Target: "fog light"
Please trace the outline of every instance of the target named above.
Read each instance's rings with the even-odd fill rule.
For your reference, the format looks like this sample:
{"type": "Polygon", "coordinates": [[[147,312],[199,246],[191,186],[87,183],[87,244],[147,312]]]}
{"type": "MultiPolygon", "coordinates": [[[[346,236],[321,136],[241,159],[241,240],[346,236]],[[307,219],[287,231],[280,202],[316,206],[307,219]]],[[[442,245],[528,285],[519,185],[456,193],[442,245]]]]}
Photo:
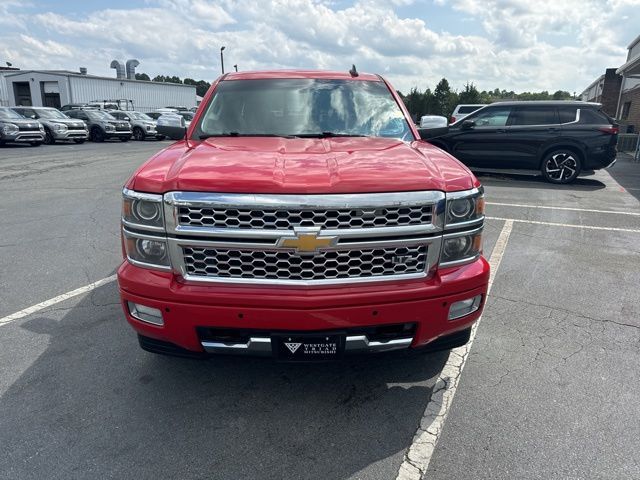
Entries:
{"type": "Polygon", "coordinates": [[[452,320],[457,319],[470,314],[478,310],[480,306],[482,298],[482,295],[478,295],[471,298],[456,302],[452,303],[450,307],[448,316],[448,320],[452,320]]]}
{"type": "Polygon", "coordinates": [[[164,324],[161,311],[158,309],[131,302],[127,302],[130,314],[135,318],[142,321],[160,326],[164,324]]]}

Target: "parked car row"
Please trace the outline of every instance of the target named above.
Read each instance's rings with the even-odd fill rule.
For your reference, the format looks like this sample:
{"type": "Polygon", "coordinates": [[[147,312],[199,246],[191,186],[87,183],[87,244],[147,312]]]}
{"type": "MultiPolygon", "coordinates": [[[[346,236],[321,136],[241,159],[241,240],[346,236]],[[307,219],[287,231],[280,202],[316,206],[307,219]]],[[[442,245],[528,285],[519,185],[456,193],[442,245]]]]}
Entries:
{"type": "Polygon", "coordinates": [[[124,143],[133,138],[140,141],[150,138],[165,139],[156,131],[157,119],[163,115],[180,116],[189,125],[194,113],[172,109],[160,109],[151,116],[143,112],[101,109],[85,104],[66,105],[60,110],[49,107],[0,107],[0,145],[8,143],[28,143],[35,147],[43,143],[48,144],[64,141],[72,141],[76,143],[83,143],[88,139],[95,142],[102,142],[108,139],[118,139],[124,143]]]}

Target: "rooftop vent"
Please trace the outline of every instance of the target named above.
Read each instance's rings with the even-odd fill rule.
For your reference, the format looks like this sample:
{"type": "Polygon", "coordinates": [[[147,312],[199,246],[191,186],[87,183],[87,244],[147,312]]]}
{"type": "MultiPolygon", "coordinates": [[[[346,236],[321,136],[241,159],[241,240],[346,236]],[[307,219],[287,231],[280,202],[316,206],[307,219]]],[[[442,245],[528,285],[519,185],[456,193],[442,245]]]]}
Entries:
{"type": "Polygon", "coordinates": [[[112,60],[111,65],[110,63],[110,68],[116,69],[116,78],[120,79],[124,79],[125,77],[125,68],[123,63],[117,60],[112,60]]]}
{"type": "Polygon", "coordinates": [[[135,71],[136,67],[141,63],[136,59],[128,59],[126,63],[126,74],[127,78],[131,80],[135,80],[135,71]]]}
{"type": "Polygon", "coordinates": [[[87,68],[85,67],[80,67],[79,70],[80,74],[83,75],[87,75],[87,68]]]}

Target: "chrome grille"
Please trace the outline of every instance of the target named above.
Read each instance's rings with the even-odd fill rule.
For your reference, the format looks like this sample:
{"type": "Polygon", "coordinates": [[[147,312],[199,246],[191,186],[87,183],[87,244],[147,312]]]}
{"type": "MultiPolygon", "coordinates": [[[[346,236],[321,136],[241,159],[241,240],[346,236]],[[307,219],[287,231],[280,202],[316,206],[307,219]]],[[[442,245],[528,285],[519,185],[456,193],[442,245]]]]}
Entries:
{"type": "Polygon", "coordinates": [[[325,229],[341,229],[391,227],[432,224],[433,205],[418,205],[414,206],[338,209],[257,209],[205,208],[190,206],[178,206],[178,224],[184,226],[249,229],[284,230],[292,230],[296,227],[319,227],[325,229]]]}
{"type": "Polygon", "coordinates": [[[409,246],[381,248],[322,250],[311,255],[301,255],[292,251],[280,250],[252,250],[183,246],[182,251],[186,274],[197,277],[229,279],[298,280],[303,281],[381,277],[390,276],[398,276],[424,273],[427,267],[427,246],[423,244],[409,246]]]}

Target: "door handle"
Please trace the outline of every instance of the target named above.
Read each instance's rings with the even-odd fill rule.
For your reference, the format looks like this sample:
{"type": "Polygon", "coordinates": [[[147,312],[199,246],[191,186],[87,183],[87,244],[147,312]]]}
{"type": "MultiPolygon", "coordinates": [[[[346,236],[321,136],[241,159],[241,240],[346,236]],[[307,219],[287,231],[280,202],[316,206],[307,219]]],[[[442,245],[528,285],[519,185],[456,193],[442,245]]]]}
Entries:
{"type": "Polygon", "coordinates": [[[506,129],[498,129],[497,128],[496,133],[506,133],[506,129]]]}
{"type": "Polygon", "coordinates": [[[561,130],[557,127],[549,127],[548,130],[549,131],[553,132],[561,130]]]}

